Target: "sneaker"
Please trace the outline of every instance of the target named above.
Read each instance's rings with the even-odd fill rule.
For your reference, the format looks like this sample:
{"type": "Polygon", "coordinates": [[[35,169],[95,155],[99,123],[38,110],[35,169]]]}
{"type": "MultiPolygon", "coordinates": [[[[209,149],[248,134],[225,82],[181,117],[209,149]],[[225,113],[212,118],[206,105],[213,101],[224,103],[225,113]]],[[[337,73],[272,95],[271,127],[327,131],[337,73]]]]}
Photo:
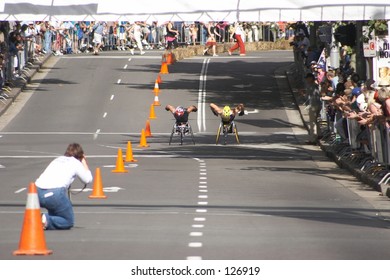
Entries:
{"type": "Polygon", "coordinates": [[[146,52],[142,51],[141,50],[140,55],[144,55],[145,53],[146,52]]]}
{"type": "Polygon", "coordinates": [[[213,57],[218,57],[218,55],[217,54],[213,54],[213,57]]]}
{"type": "Polygon", "coordinates": [[[42,226],[44,230],[46,230],[48,225],[48,223],[46,215],[43,213],[41,215],[42,226]]]}

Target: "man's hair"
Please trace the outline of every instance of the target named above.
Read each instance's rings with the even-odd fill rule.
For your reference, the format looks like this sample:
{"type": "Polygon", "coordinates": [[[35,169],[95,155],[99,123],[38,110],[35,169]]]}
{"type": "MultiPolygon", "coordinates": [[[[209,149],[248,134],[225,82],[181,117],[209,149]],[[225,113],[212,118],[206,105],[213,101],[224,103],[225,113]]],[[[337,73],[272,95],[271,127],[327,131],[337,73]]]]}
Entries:
{"type": "Polygon", "coordinates": [[[74,157],[79,160],[81,161],[84,156],[84,152],[80,144],[76,143],[71,143],[67,148],[67,149],[64,155],[68,157],[74,157]]]}

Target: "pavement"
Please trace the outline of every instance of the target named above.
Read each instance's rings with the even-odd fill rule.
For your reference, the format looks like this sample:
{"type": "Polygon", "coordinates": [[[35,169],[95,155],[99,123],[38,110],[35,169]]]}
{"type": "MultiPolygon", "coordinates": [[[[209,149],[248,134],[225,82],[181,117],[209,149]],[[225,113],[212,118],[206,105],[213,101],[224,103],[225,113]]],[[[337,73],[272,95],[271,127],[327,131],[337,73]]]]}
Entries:
{"type": "MultiPolygon", "coordinates": [[[[193,57],[169,66],[169,74],[162,75],[159,98],[163,106],[155,108],[157,119],[151,121],[152,137],[148,138],[149,149],[137,148],[141,130],[145,125],[154,96],[153,92],[154,82],[160,69],[162,52],[153,51],[143,56],[132,56],[124,52],[103,53],[99,56],[77,55],[50,58],[1,119],[0,130],[0,214],[0,259],[251,259],[390,259],[389,207],[385,198],[327,159],[320,147],[304,145],[307,133],[287,81],[286,71],[293,59],[291,51],[252,52],[245,56],[193,57]],[[42,257],[14,257],[11,252],[17,249],[26,199],[26,188],[42,171],[53,158],[62,154],[69,142],[79,142],[86,152],[91,170],[100,167],[107,200],[89,200],[90,187],[84,192],[72,197],[76,220],[76,226],[71,231],[45,231],[48,248],[53,250],[53,255],[42,257]],[[242,140],[239,146],[229,134],[227,145],[215,145],[215,134],[220,121],[207,109],[210,101],[219,105],[245,103],[248,114],[235,120],[242,140]],[[194,130],[196,146],[187,137],[181,147],[176,136],[172,145],[167,145],[174,118],[162,108],[167,104],[188,106],[192,104],[199,106],[198,112],[190,115],[190,122],[194,130]],[[118,148],[125,149],[128,141],[133,143],[134,156],[139,162],[125,165],[129,172],[125,174],[113,174],[118,148]]],[[[76,181],[71,188],[81,188],[81,184],[76,181]]]]}

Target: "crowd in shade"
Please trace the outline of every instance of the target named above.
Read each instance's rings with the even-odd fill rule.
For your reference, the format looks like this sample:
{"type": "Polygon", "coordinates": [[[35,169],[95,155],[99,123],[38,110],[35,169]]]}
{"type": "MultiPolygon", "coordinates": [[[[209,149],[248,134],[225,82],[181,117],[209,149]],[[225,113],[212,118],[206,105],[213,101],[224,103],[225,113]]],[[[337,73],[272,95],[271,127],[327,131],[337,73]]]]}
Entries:
{"type": "Polygon", "coordinates": [[[300,90],[309,118],[309,132],[310,138],[307,144],[317,145],[320,139],[325,137],[333,144],[347,147],[357,152],[371,156],[377,160],[386,163],[390,162],[389,150],[390,112],[390,69],[386,67],[379,68],[379,79],[362,79],[351,65],[351,56],[348,46],[340,46],[340,66],[336,69],[329,66],[326,48],[320,53],[312,50],[308,38],[307,30],[297,29],[292,43],[293,47],[298,80],[304,80],[304,85],[300,90]]]}

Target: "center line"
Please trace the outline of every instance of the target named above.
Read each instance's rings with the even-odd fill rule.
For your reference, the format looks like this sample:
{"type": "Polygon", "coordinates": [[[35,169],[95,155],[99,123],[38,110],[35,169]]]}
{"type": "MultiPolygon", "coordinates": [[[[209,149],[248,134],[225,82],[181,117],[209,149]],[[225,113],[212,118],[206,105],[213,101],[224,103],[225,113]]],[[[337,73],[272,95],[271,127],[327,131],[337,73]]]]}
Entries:
{"type": "Polygon", "coordinates": [[[207,169],[200,169],[200,172],[207,172],[207,169]]]}
{"type": "Polygon", "coordinates": [[[209,191],[204,189],[199,189],[199,192],[206,193],[209,191]]]}
{"type": "Polygon", "coordinates": [[[200,185],[199,188],[201,188],[206,189],[207,187],[207,185],[200,185]]]}
{"type": "Polygon", "coordinates": [[[192,242],[188,244],[189,247],[194,248],[201,248],[203,244],[200,242],[192,242]]]}
{"type": "Polygon", "coordinates": [[[194,218],[194,221],[198,222],[202,222],[206,221],[206,218],[202,217],[198,217],[194,218]]]}
{"type": "Polygon", "coordinates": [[[200,175],[204,176],[208,174],[204,172],[205,173],[200,173],[200,175]]]}
{"type": "Polygon", "coordinates": [[[126,69],[128,67],[127,63],[123,68],[124,69],[126,69]]]}
{"type": "Polygon", "coordinates": [[[120,84],[121,83],[121,79],[118,79],[117,84],[120,84]]]}
{"type": "Polygon", "coordinates": [[[103,115],[103,118],[106,118],[107,114],[107,113],[106,111],[103,115]]]}
{"type": "Polygon", "coordinates": [[[190,236],[193,237],[199,237],[203,236],[203,233],[201,232],[190,232],[190,236]]]}
{"type": "Polygon", "coordinates": [[[198,198],[201,199],[206,199],[209,197],[206,195],[199,195],[198,198]]]}
{"type": "Polygon", "coordinates": [[[197,209],[196,212],[199,213],[206,213],[209,211],[206,209],[197,209]]]}
{"type": "Polygon", "coordinates": [[[202,224],[193,224],[192,227],[195,228],[204,228],[204,225],[202,224]]]}
{"type": "Polygon", "coordinates": [[[207,180],[207,177],[201,177],[198,179],[203,180],[207,180]]]}
{"type": "Polygon", "coordinates": [[[20,189],[16,191],[15,190],[15,194],[18,193],[20,193],[27,189],[28,188],[22,188],[20,189]]]}
{"type": "Polygon", "coordinates": [[[208,205],[208,202],[204,201],[200,201],[199,200],[198,205],[208,205]]]}
{"type": "Polygon", "coordinates": [[[110,101],[111,99],[111,102],[114,98],[114,95],[111,95],[110,101]]]}

